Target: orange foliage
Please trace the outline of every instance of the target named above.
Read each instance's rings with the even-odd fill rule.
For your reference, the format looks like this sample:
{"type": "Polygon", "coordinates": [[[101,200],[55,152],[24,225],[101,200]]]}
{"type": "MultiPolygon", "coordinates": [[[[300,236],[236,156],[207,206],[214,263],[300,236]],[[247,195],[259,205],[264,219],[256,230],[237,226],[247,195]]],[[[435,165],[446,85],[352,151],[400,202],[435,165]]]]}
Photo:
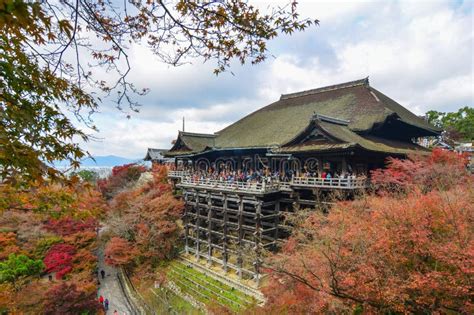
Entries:
{"type": "MultiPolygon", "coordinates": [[[[95,301],[95,294],[97,287],[93,277],[97,259],[93,252],[97,246],[97,237],[96,230],[98,219],[104,214],[106,204],[99,193],[82,184],[67,186],[43,182],[42,184],[32,184],[26,189],[5,185],[0,185],[0,225],[5,232],[0,232],[0,260],[4,259],[8,254],[18,252],[36,259],[43,259],[47,267],[47,272],[56,272],[56,277],[61,278],[67,274],[66,279],[58,280],[69,288],[77,289],[78,294],[70,294],[68,303],[75,305],[81,304],[86,307],[95,301]]],[[[28,277],[15,287],[0,283],[0,308],[14,314],[43,314],[48,311],[42,309],[42,305],[50,305],[49,311],[64,314],[66,310],[59,308],[55,310],[53,306],[57,297],[45,293],[51,285],[47,278],[28,277]]],[[[96,310],[94,305],[90,310],[96,310]]]]}
{"type": "MultiPolygon", "coordinates": [[[[135,189],[127,190],[117,194],[111,202],[111,217],[116,219],[111,219],[112,230],[115,235],[128,242],[130,246],[137,249],[137,261],[149,260],[153,264],[159,260],[171,258],[176,252],[176,244],[180,230],[177,221],[181,216],[184,206],[182,202],[174,197],[170,186],[166,181],[167,169],[163,166],[154,166],[153,180],[135,189]]],[[[118,240],[114,241],[118,244],[118,240]]],[[[111,260],[110,263],[115,264],[111,260]]]]}
{"type": "Polygon", "coordinates": [[[7,258],[9,254],[14,253],[16,253],[15,254],[20,252],[20,247],[17,246],[16,241],[16,234],[13,232],[1,232],[0,235],[0,260],[6,259],[7,258]]]}
{"type": "MultiPolygon", "coordinates": [[[[361,310],[367,313],[444,313],[449,312],[474,313],[472,286],[474,270],[474,181],[461,166],[458,159],[452,159],[453,155],[435,151],[431,157],[419,163],[425,163],[408,179],[400,176],[396,179],[411,188],[401,199],[399,194],[390,194],[391,190],[379,195],[367,196],[353,202],[341,202],[332,208],[327,216],[319,213],[312,213],[300,227],[294,229],[293,235],[280,253],[271,258],[270,269],[271,281],[265,292],[268,298],[267,309],[271,311],[297,313],[350,312],[361,310]],[[461,180],[448,182],[449,174],[454,174],[461,180]],[[430,169],[429,175],[424,168],[430,169]]],[[[379,173],[391,174],[407,167],[414,161],[394,161],[388,169],[379,173]]]]}
{"type": "Polygon", "coordinates": [[[107,264],[115,266],[125,266],[131,263],[134,259],[138,253],[136,249],[126,240],[122,238],[118,237],[113,237],[107,244],[105,251],[105,260],[107,264]]]}

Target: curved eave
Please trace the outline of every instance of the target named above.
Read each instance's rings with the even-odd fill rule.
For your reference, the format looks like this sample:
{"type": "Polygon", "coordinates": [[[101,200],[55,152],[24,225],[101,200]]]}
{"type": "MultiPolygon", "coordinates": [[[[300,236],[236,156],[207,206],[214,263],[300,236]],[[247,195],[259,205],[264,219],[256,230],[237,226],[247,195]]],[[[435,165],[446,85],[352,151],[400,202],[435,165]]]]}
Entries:
{"type": "Polygon", "coordinates": [[[191,154],[194,152],[190,151],[166,151],[168,152],[163,152],[163,156],[166,157],[178,157],[178,156],[191,154]]]}
{"type": "Polygon", "coordinates": [[[269,150],[272,148],[270,147],[233,147],[231,148],[211,148],[213,149],[207,148],[206,150],[198,152],[188,151],[184,151],[168,152],[163,156],[169,157],[186,158],[190,158],[202,156],[208,154],[224,152],[233,151],[259,150],[269,150]]]}

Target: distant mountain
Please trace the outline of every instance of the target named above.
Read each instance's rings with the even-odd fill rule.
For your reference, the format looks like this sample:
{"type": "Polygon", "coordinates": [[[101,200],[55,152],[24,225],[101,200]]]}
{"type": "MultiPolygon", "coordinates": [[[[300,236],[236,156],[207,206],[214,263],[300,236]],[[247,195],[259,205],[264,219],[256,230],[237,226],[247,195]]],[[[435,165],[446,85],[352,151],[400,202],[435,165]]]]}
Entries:
{"type": "MultiPolygon", "coordinates": [[[[126,164],[143,162],[143,159],[137,158],[138,159],[133,159],[117,156],[111,155],[106,156],[94,156],[95,161],[90,158],[84,159],[81,164],[81,167],[111,167],[126,164]]],[[[57,167],[61,167],[68,166],[67,161],[59,161],[53,164],[57,167]]]]}
{"type": "Polygon", "coordinates": [[[112,167],[114,166],[132,163],[135,163],[143,161],[142,159],[131,159],[118,156],[110,155],[106,156],[96,156],[94,157],[95,161],[91,159],[90,158],[83,161],[82,164],[84,166],[108,166],[112,167]]]}

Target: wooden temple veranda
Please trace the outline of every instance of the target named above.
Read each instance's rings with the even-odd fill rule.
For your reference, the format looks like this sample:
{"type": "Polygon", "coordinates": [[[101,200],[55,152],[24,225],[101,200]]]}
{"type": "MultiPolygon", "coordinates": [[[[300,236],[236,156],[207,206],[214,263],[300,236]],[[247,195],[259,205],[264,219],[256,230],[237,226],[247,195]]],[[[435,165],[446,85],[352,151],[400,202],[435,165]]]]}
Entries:
{"type": "Polygon", "coordinates": [[[282,223],[287,211],[294,211],[302,207],[313,207],[334,191],[347,197],[366,187],[370,178],[370,170],[383,167],[387,156],[404,157],[410,154],[426,154],[427,150],[414,143],[415,138],[438,135],[440,131],[369,85],[368,78],[356,81],[290,94],[282,95],[279,100],[252,113],[224,129],[213,134],[180,132],[171,149],[162,153],[166,157],[175,158],[175,169],[169,172],[169,178],[182,192],[185,203],[183,222],[185,230],[185,252],[210,265],[218,265],[226,272],[233,271],[242,279],[252,279],[259,283],[261,263],[260,253],[265,249],[272,250],[277,248],[280,240],[290,235],[288,229],[282,223]]]}

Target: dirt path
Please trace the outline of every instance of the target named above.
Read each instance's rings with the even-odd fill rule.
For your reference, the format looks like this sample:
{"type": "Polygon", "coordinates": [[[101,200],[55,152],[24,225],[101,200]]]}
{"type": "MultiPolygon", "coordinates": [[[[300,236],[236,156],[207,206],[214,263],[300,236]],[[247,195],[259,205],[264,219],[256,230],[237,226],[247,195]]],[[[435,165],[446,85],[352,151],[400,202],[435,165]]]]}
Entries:
{"type": "MultiPolygon", "coordinates": [[[[109,300],[109,310],[105,313],[112,315],[116,309],[120,315],[127,315],[138,314],[133,309],[126,294],[123,290],[119,281],[116,268],[106,265],[104,261],[104,248],[100,247],[98,255],[99,261],[98,265],[100,286],[99,287],[98,296],[101,295],[105,298],[109,300]],[[103,280],[100,274],[101,269],[105,271],[105,276],[103,280]]],[[[103,230],[102,228],[100,234],[103,230]]]]}

